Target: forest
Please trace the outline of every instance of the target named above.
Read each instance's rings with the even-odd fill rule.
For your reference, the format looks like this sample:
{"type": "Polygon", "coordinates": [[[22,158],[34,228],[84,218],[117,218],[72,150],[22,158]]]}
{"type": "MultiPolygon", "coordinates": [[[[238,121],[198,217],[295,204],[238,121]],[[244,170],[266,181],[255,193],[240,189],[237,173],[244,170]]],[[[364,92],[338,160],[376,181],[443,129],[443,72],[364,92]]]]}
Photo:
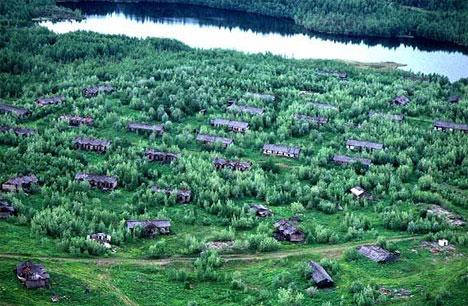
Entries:
{"type": "Polygon", "coordinates": [[[150,2],[179,3],[202,5],[218,8],[251,12],[265,15],[292,19],[298,24],[310,30],[322,33],[355,36],[394,37],[414,37],[453,43],[464,47],[468,47],[468,2],[463,0],[438,1],[432,0],[357,0],[336,1],[330,0],[181,0],[149,0],[150,2]]]}
{"type": "MultiPolygon", "coordinates": [[[[55,7],[51,0],[19,1],[8,0],[0,2],[0,102],[29,109],[29,117],[0,114],[0,126],[32,128],[34,132],[28,138],[7,129],[0,134],[0,184],[18,175],[34,174],[39,180],[29,191],[1,192],[0,198],[12,204],[18,214],[0,222],[0,305],[48,305],[52,294],[62,296],[61,303],[69,305],[121,304],[130,305],[400,305],[466,305],[468,232],[465,225],[457,226],[449,216],[430,213],[436,205],[465,221],[468,216],[468,138],[463,131],[435,131],[433,125],[434,119],[468,124],[468,80],[451,83],[443,76],[415,74],[399,70],[363,68],[336,61],[314,60],[292,60],[268,54],[248,55],[233,51],[192,49],[177,41],[164,39],[138,39],[81,32],[58,35],[34,24],[32,18],[80,18],[80,13],[55,7]],[[22,288],[11,271],[21,258],[42,261],[50,271],[53,282],[51,289],[31,291],[22,288]],[[371,242],[401,254],[397,263],[374,264],[356,252],[356,246],[371,242]],[[273,234],[275,221],[296,216],[305,238],[301,244],[277,240],[273,234]],[[145,231],[127,229],[126,220],[170,219],[172,225],[171,234],[149,238],[145,231]],[[335,288],[323,290],[311,285],[306,260],[317,260],[336,281],[335,288]],[[81,172],[112,176],[119,181],[116,190],[103,191],[75,178],[81,172]],[[110,140],[110,148],[104,153],[76,149],[72,144],[76,136],[110,140]],[[263,144],[278,144],[301,148],[299,159],[264,155],[263,144]],[[216,170],[212,162],[217,157],[251,162],[249,171],[216,170]],[[209,124],[216,117],[249,123],[249,130],[241,134],[209,124]],[[154,185],[191,191],[192,199],[186,206],[179,203],[175,194],[167,195],[151,191],[154,185]],[[131,121],[163,125],[163,135],[130,132],[127,127],[131,121]],[[144,153],[148,148],[179,155],[170,165],[146,160],[144,153]],[[384,150],[354,151],[345,145],[351,138],[383,144],[384,150]],[[195,139],[199,133],[232,138],[234,143],[228,146],[202,144],[195,139]],[[456,251],[436,255],[421,246],[445,238],[456,251]],[[332,159],[336,154],[372,160],[372,166],[335,164],[332,159]],[[237,113],[226,109],[230,101],[263,109],[263,115],[237,113]],[[70,115],[93,118],[94,124],[72,127],[60,117],[70,115]],[[112,250],[86,237],[93,232],[112,235],[112,250]],[[260,203],[270,208],[274,215],[262,219],[251,213],[250,204],[260,203]],[[90,97],[83,94],[84,87],[110,84],[114,90],[90,97]],[[386,294],[385,288],[411,290],[410,301],[386,294]],[[35,102],[39,97],[63,96],[61,103],[42,106],[35,102]],[[297,119],[296,114],[328,118],[324,125],[297,119]],[[359,185],[370,196],[357,199],[349,190],[359,185]],[[210,243],[227,243],[228,250],[207,248],[210,243]],[[405,106],[393,102],[398,95],[410,99],[405,106]],[[403,115],[403,122],[394,121],[387,115],[403,115]],[[460,97],[456,104],[449,101],[452,96],[460,97]],[[253,93],[273,95],[273,100],[253,93]],[[317,107],[317,103],[335,106],[326,108],[317,107]],[[370,111],[384,115],[369,116],[370,111]]],[[[448,0],[443,6],[434,1],[398,1],[399,4],[433,11],[466,9],[466,3],[448,0]]],[[[292,1],[267,1],[270,15],[283,14],[292,1]]],[[[330,10],[323,18],[332,16],[338,2],[319,1],[330,10]]],[[[456,42],[456,36],[440,36],[456,42]]]]}

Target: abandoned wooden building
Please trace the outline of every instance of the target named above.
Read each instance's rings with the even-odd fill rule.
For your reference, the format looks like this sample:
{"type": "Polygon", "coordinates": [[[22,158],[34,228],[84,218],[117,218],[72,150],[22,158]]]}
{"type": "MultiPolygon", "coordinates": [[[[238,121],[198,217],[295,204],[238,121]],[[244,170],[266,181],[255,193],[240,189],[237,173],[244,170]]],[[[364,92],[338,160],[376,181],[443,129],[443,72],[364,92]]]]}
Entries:
{"type": "Polygon", "coordinates": [[[292,158],[299,158],[300,153],[301,149],[298,147],[290,147],[282,145],[270,144],[265,144],[263,147],[263,154],[267,155],[271,155],[282,156],[292,158]]]}
{"type": "Polygon", "coordinates": [[[275,96],[270,94],[264,94],[252,92],[247,92],[245,95],[246,98],[264,100],[262,101],[270,102],[274,102],[275,100],[275,96]]]}
{"type": "Polygon", "coordinates": [[[210,122],[211,125],[215,127],[224,127],[232,131],[237,132],[244,132],[248,130],[249,126],[250,125],[246,122],[224,119],[216,118],[218,119],[212,119],[210,122]]]}
{"type": "Polygon", "coordinates": [[[219,144],[224,147],[226,147],[232,144],[233,142],[234,141],[230,138],[223,137],[205,134],[197,134],[196,139],[198,141],[205,144],[219,144]]]}
{"type": "Polygon", "coordinates": [[[7,201],[2,199],[0,199],[0,219],[4,219],[8,218],[17,214],[17,211],[15,207],[7,201]]]}
{"type": "Polygon", "coordinates": [[[63,96],[54,96],[50,97],[41,97],[36,100],[36,104],[40,106],[45,106],[58,104],[63,102],[64,100],[65,102],[65,97],[63,96]]]}
{"type": "Polygon", "coordinates": [[[18,117],[25,117],[30,115],[31,113],[28,109],[21,107],[11,105],[2,103],[0,103],[0,113],[9,113],[18,117]]]}
{"type": "Polygon", "coordinates": [[[351,188],[350,191],[353,196],[359,199],[363,199],[368,198],[366,199],[371,199],[372,197],[365,189],[359,186],[358,186],[351,188]]]}
{"type": "Polygon", "coordinates": [[[171,225],[171,221],[167,220],[145,220],[141,221],[133,220],[128,220],[126,223],[127,230],[133,231],[137,228],[141,228],[143,236],[151,238],[159,234],[165,235],[170,233],[171,225]]]}
{"type": "Polygon", "coordinates": [[[328,119],[324,117],[320,116],[310,116],[302,114],[295,114],[294,119],[298,121],[305,121],[307,122],[316,124],[320,126],[326,124],[328,121],[328,119]]]}
{"type": "Polygon", "coordinates": [[[359,163],[367,167],[369,167],[372,163],[373,162],[369,159],[356,157],[351,157],[343,155],[334,155],[332,159],[335,163],[343,165],[358,163],[359,163]]]}
{"type": "Polygon", "coordinates": [[[396,105],[400,105],[402,106],[407,105],[410,101],[411,100],[407,97],[402,95],[403,96],[397,96],[393,99],[393,103],[396,105]]]}
{"type": "Polygon", "coordinates": [[[389,251],[379,246],[375,245],[364,245],[357,247],[357,252],[370,259],[376,262],[381,263],[386,263],[394,261],[398,259],[399,257],[399,253],[389,251]]]}
{"type": "Polygon", "coordinates": [[[259,217],[268,217],[273,215],[271,214],[273,214],[271,210],[265,206],[261,204],[252,204],[250,207],[250,211],[259,217]]]}
{"type": "Polygon", "coordinates": [[[77,137],[73,140],[73,144],[76,149],[87,150],[85,151],[105,152],[110,148],[111,142],[107,140],[98,139],[83,137],[77,137]]]}
{"type": "Polygon", "coordinates": [[[310,261],[309,266],[311,270],[310,275],[312,281],[313,281],[317,288],[326,288],[331,287],[334,285],[334,281],[331,277],[321,265],[314,261],[310,261]]]}
{"type": "Polygon", "coordinates": [[[459,103],[460,99],[461,101],[461,96],[455,95],[451,95],[453,96],[449,96],[447,100],[448,100],[449,103],[453,103],[454,104],[459,103]]]}
{"type": "Polygon", "coordinates": [[[18,191],[22,190],[26,192],[30,191],[32,186],[38,183],[38,178],[34,175],[27,175],[25,176],[19,176],[11,178],[7,181],[2,184],[2,190],[5,191],[9,191],[11,192],[18,191]]]}
{"type": "Polygon", "coordinates": [[[305,240],[305,235],[297,226],[297,222],[296,222],[292,220],[282,219],[280,220],[274,224],[275,229],[274,233],[274,237],[278,240],[283,241],[297,242],[301,242],[305,240]]]}
{"type": "Polygon", "coordinates": [[[325,110],[332,110],[337,111],[339,110],[338,107],[335,106],[330,104],[327,104],[319,102],[312,102],[307,105],[309,105],[315,108],[325,110]]]}
{"type": "Polygon", "coordinates": [[[436,216],[446,221],[449,225],[453,226],[457,226],[461,227],[465,225],[466,222],[463,220],[462,216],[456,214],[438,205],[432,204],[426,211],[427,214],[436,216]]]}
{"type": "Polygon", "coordinates": [[[49,285],[50,280],[50,276],[47,272],[44,266],[40,264],[37,264],[27,261],[26,262],[22,262],[17,265],[16,269],[16,273],[17,277],[24,286],[29,289],[44,288],[48,288],[50,284],[49,285]]]}
{"type": "Polygon", "coordinates": [[[94,121],[93,118],[89,117],[84,117],[73,115],[62,115],[64,116],[60,116],[60,120],[67,122],[71,126],[87,125],[89,126],[93,125],[94,121]]]}
{"type": "Polygon", "coordinates": [[[87,181],[91,187],[95,187],[104,191],[111,190],[115,189],[117,187],[118,183],[117,177],[114,176],[100,175],[85,173],[77,173],[75,176],[75,180],[80,181],[87,181]]]}
{"type": "Polygon", "coordinates": [[[233,104],[228,105],[227,109],[234,112],[241,113],[246,113],[252,115],[261,115],[265,112],[264,111],[262,108],[252,107],[254,106],[242,105],[231,102],[228,102],[233,104]]]}
{"type": "Polygon", "coordinates": [[[373,151],[374,150],[379,150],[383,149],[383,144],[366,141],[355,140],[349,139],[351,140],[347,140],[346,145],[347,148],[353,150],[355,149],[360,150],[365,149],[373,151]]]}
{"type": "Polygon", "coordinates": [[[221,158],[216,157],[213,161],[213,163],[214,167],[218,170],[223,169],[229,169],[239,171],[246,171],[251,169],[252,165],[251,163],[246,161],[232,160],[228,160],[221,158]]]}
{"type": "Polygon", "coordinates": [[[36,132],[36,130],[32,128],[21,127],[1,126],[0,127],[0,133],[9,133],[9,132],[13,133],[18,136],[23,137],[28,137],[34,135],[36,132]]]}
{"type": "Polygon", "coordinates": [[[177,202],[183,204],[189,203],[191,200],[191,190],[185,189],[184,189],[162,188],[158,186],[153,186],[151,189],[153,192],[165,194],[166,196],[170,196],[170,195],[175,193],[177,202]]]}
{"type": "Polygon", "coordinates": [[[460,124],[451,122],[436,120],[433,124],[434,130],[441,131],[462,131],[467,134],[468,130],[468,125],[466,124],[460,124]]]}
{"type": "Polygon", "coordinates": [[[162,125],[152,125],[141,123],[129,123],[127,127],[129,131],[140,133],[153,133],[157,135],[161,135],[164,133],[164,129],[162,125]]]}
{"type": "Polygon", "coordinates": [[[150,161],[155,161],[165,163],[170,163],[174,161],[179,158],[179,155],[174,153],[168,152],[157,151],[153,149],[147,149],[144,154],[146,158],[150,161]]]}
{"type": "Polygon", "coordinates": [[[389,114],[376,112],[370,111],[368,114],[371,119],[375,118],[378,119],[382,119],[400,122],[403,121],[404,117],[404,115],[400,114],[389,114]]]}
{"type": "Polygon", "coordinates": [[[114,91],[114,87],[108,84],[104,84],[102,85],[92,86],[84,88],[82,91],[83,95],[86,97],[94,97],[101,93],[110,93],[114,91]]]}
{"type": "Polygon", "coordinates": [[[108,249],[111,248],[111,235],[110,235],[103,233],[95,233],[87,236],[87,240],[90,240],[95,241],[103,246],[108,249]]]}

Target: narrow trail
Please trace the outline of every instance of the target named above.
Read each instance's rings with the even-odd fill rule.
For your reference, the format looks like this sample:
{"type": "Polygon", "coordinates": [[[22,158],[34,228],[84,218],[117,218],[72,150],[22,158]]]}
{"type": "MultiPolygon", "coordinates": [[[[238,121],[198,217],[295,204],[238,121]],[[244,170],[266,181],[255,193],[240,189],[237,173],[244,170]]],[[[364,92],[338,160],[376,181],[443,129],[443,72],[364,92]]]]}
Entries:
{"type": "MultiPolygon", "coordinates": [[[[150,265],[157,266],[165,266],[176,263],[191,263],[198,257],[185,257],[175,256],[170,258],[160,259],[117,258],[79,258],[63,257],[41,256],[29,256],[21,254],[4,253],[0,253],[0,259],[3,258],[22,260],[26,258],[32,259],[53,261],[69,263],[79,263],[111,266],[116,265],[129,265],[146,266],[150,265]]],[[[221,257],[227,262],[259,261],[264,260],[280,259],[290,257],[313,255],[325,255],[328,257],[339,257],[347,248],[369,243],[374,243],[375,239],[338,245],[315,247],[305,247],[300,249],[288,250],[267,253],[249,254],[222,254],[221,257]]],[[[387,241],[398,242],[417,239],[422,236],[400,236],[388,239],[387,241]]]]}

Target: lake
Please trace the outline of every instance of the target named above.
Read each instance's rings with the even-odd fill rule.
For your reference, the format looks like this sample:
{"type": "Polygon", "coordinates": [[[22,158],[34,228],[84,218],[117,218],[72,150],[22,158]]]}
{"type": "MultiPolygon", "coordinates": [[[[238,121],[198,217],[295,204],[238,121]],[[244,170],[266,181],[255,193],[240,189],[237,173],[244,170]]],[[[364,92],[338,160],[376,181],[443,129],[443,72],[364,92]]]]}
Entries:
{"type": "Polygon", "coordinates": [[[379,62],[395,62],[407,65],[403,69],[427,74],[434,73],[446,76],[451,82],[468,77],[468,49],[447,44],[417,39],[390,39],[352,38],[312,33],[297,25],[291,20],[261,16],[254,14],[229,11],[189,5],[149,3],[88,3],[61,3],[60,5],[81,10],[86,18],[82,21],[65,21],[54,23],[46,21],[39,24],[57,33],[63,33],[80,30],[97,32],[105,34],[121,34],[137,38],[155,37],[176,39],[192,47],[205,49],[212,48],[230,49],[250,53],[270,53],[296,59],[337,59],[372,63],[379,62]]]}

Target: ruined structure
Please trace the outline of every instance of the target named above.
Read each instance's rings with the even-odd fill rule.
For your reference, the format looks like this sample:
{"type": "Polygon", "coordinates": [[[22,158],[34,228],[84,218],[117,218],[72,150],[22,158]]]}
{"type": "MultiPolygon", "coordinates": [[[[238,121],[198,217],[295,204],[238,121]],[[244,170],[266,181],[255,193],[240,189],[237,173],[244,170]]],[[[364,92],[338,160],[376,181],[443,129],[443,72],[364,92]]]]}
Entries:
{"type": "Polygon", "coordinates": [[[0,103],[0,113],[9,113],[14,115],[18,117],[25,117],[30,115],[31,113],[28,109],[21,107],[11,105],[2,103],[0,103]]]}
{"type": "Polygon", "coordinates": [[[162,188],[158,186],[153,186],[151,189],[153,192],[166,194],[164,195],[169,196],[174,193],[176,194],[176,200],[178,203],[185,204],[190,202],[191,200],[191,190],[185,189],[162,188]]]}
{"type": "Polygon", "coordinates": [[[410,101],[410,99],[408,97],[404,96],[397,96],[393,99],[393,103],[396,105],[398,105],[402,106],[407,105],[410,101]]]}
{"type": "Polygon", "coordinates": [[[231,101],[232,102],[228,102],[231,103],[227,108],[228,110],[239,113],[246,113],[252,115],[262,115],[264,112],[265,111],[261,108],[254,107],[245,105],[240,105],[235,103],[231,101]]]}
{"type": "Polygon", "coordinates": [[[273,215],[271,214],[273,214],[271,210],[265,206],[261,204],[252,204],[250,207],[251,212],[255,214],[256,216],[261,217],[268,217],[273,215]]]}
{"type": "Polygon", "coordinates": [[[135,132],[148,133],[153,133],[157,135],[163,135],[164,131],[164,129],[162,125],[152,125],[141,123],[129,123],[127,127],[129,131],[135,132]]]}
{"type": "Polygon", "coordinates": [[[144,154],[146,158],[150,161],[155,161],[165,163],[170,163],[176,160],[179,156],[178,154],[167,152],[157,151],[153,149],[147,149],[144,154]]]}
{"type": "Polygon", "coordinates": [[[46,270],[44,266],[40,264],[35,264],[31,262],[22,262],[17,265],[16,269],[16,273],[17,277],[24,286],[29,289],[44,288],[49,288],[50,277],[46,270]]]}
{"type": "Polygon", "coordinates": [[[101,93],[110,93],[114,91],[114,89],[111,85],[105,84],[104,84],[102,85],[92,86],[84,88],[82,91],[83,95],[86,97],[94,97],[101,93]]]}
{"type": "Polygon", "coordinates": [[[5,191],[10,191],[10,192],[22,190],[26,192],[30,191],[30,190],[33,185],[38,183],[38,178],[34,175],[27,175],[25,176],[19,176],[11,178],[7,181],[2,184],[2,190],[5,191]]]}
{"type": "Polygon", "coordinates": [[[89,117],[84,117],[73,115],[64,115],[60,117],[60,120],[67,122],[71,126],[87,125],[89,126],[93,125],[94,121],[93,118],[89,117]]]}
{"type": "Polygon", "coordinates": [[[15,207],[14,207],[8,202],[6,200],[0,199],[0,219],[6,219],[17,214],[17,211],[15,207]]]}
{"type": "Polygon", "coordinates": [[[111,247],[111,236],[107,234],[103,233],[95,233],[87,236],[87,240],[91,240],[95,241],[100,244],[104,247],[108,249],[112,248],[111,247]]]}
{"type": "Polygon", "coordinates": [[[353,149],[361,150],[365,149],[373,151],[374,150],[379,150],[383,149],[383,144],[366,141],[355,140],[349,139],[351,140],[347,140],[346,145],[347,148],[350,149],[355,150],[353,149]]]}
{"type": "Polygon", "coordinates": [[[95,174],[81,173],[77,173],[75,176],[75,180],[80,181],[87,181],[90,185],[90,186],[98,188],[105,191],[110,190],[112,190],[116,188],[118,183],[117,177],[113,176],[99,175],[95,174]]]}
{"type": "Polygon", "coordinates": [[[389,114],[376,112],[370,111],[368,114],[370,118],[380,118],[399,122],[403,121],[404,117],[404,115],[400,114],[389,114]]]}
{"type": "Polygon", "coordinates": [[[205,134],[199,134],[196,136],[196,140],[205,144],[219,144],[224,147],[226,147],[233,143],[233,140],[230,138],[223,137],[205,134]]]}
{"type": "Polygon", "coordinates": [[[36,132],[36,130],[31,128],[21,127],[1,126],[0,127],[0,133],[4,133],[11,132],[20,137],[28,137],[34,135],[36,132]]]}
{"type": "Polygon", "coordinates": [[[295,114],[294,119],[298,121],[305,121],[307,122],[316,124],[320,126],[326,124],[328,121],[328,119],[324,117],[319,116],[315,117],[301,114],[295,114]]]}
{"type": "Polygon", "coordinates": [[[434,126],[434,130],[441,131],[461,131],[465,133],[468,133],[468,125],[466,124],[461,124],[444,121],[436,120],[438,121],[434,121],[433,126],[434,126]]]}
{"type": "Polygon", "coordinates": [[[375,245],[364,245],[357,247],[357,251],[364,256],[376,262],[381,263],[386,263],[394,261],[398,259],[399,257],[399,253],[395,252],[391,252],[382,248],[382,247],[375,245]]]}
{"type": "Polygon", "coordinates": [[[249,126],[250,125],[246,122],[224,119],[212,119],[210,122],[211,125],[215,127],[224,127],[232,131],[237,132],[244,132],[248,130],[249,126]]]}
{"type": "Polygon", "coordinates": [[[318,288],[324,288],[331,287],[334,285],[334,281],[331,277],[321,265],[316,262],[310,260],[309,265],[311,271],[310,275],[311,279],[318,288]]]}
{"type": "Polygon", "coordinates": [[[305,234],[297,227],[297,222],[293,220],[282,219],[274,224],[275,229],[274,236],[277,240],[283,241],[298,242],[303,242],[305,238],[305,234]]]}
{"type": "Polygon", "coordinates": [[[41,106],[53,105],[61,103],[66,100],[64,96],[53,96],[51,97],[41,97],[36,100],[36,105],[37,103],[40,107],[41,106]]]}
{"type": "Polygon", "coordinates": [[[334,155],[332,159],[335,163],[343,165],[358,163],[360,163],[365,166],[368,167],[372,164],[372,161],[369,159],[364,158],[352,157],[341,155],[334,155]]]}
{"type": "Polygon", "coordinates": [[[111,144],[111,142],[107,140],[98,139],[83,137],[78,137],[73,140],[73,144],[76,149],[79,149],[89,151],[94,151],[99,153],[103,153],[107,151],[109,148],[111,144]]]}
{"type": "Polygon", "coordinates": [[[246,171],[251,169],[252,165],[250,162],[234,160],[228,160],[221,158],[216,157],[213,161],[213,163],[214,167],[218,170],[227,168],[228,169],[240,171],[246,171]]]}
{"type": "Polygon", "coordinates": [[[171,221],[167,220],[145,220],[141,221],[133,220],[128,220],[126,223],[126,228],[131,231],[135,230],[137,228],[141,228],[143,236],[151,238],[159,234],[165,235],[170,233],[171,225],[171,221]]]}
{"type": "Polygon", "coordinates": [[[268,155],[273,155],[286,157],[298,159],[301,149],[297,147],[290,147],[282,145],[270,144],[265,144],[263,147],[263,154],[268,155]]]}

